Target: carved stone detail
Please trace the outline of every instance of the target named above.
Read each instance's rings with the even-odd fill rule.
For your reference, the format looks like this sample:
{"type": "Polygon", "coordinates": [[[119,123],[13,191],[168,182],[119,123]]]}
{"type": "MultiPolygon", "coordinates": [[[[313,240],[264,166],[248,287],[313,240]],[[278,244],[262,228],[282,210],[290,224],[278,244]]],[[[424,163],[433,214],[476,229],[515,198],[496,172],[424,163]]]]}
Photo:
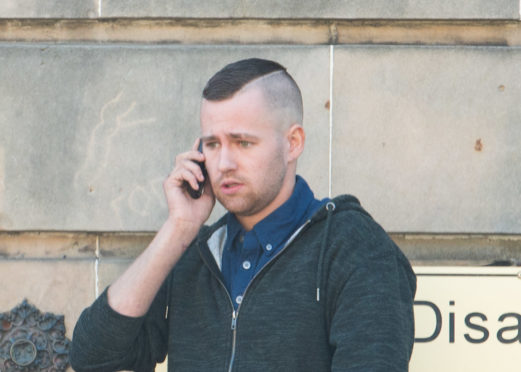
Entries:
{"type": "Polygon", "coordinates": [[[31,305],[24,299],[22,303],[18,305],[9,312],[0,313],[0,372],[64,372],[68,366],[68,357],[70,342],[65,336],[64,316],[50,313],[42,313],[35,306],[31,305]]]}

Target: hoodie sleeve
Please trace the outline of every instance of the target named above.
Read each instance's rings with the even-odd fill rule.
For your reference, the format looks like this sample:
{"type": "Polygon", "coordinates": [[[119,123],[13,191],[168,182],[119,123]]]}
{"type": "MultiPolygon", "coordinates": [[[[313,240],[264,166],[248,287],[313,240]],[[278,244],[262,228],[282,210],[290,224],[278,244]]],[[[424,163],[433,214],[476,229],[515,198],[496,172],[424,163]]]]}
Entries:
{"type": "Polygon", "coordinates": [[[368,372],[400,372],[407,371],[414,340],[414,326],[413,303],[416,286],[416,278],[407,260],[399,251],[394,254],[387,254],[371,260],[364,265],[359,265],[352,271],[335,300],[336,304],[331,319],[330,343],[333,350],[331,371],[368,372]]]}
{"type": "Polygon", "coordinates": [[[154,371],[156,363],[161,362],[165,359],[167,348],[167,332],[165,286],[163,286],[159,292],[149,310],[145,316],[134,318],[119,314],[110,307],[107,300],[107,289],[102,293],[94,303],[83,311],[74,329],[72,344],[69,356],[71,365],[76,372],[105,372],[120,370],[132,370],[138,372],[150,372],[154,371]]]}

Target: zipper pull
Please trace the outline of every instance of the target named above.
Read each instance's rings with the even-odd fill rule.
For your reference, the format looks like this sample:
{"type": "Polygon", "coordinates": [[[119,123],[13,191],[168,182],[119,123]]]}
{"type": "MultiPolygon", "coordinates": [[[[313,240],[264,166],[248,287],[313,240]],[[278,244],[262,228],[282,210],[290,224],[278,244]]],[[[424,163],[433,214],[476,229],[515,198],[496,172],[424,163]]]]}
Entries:
{"type": "Polygon", "coordinates": [[[234,310],[232,314],[232,318],[231,329],[232,331],[235,330],[236,327],[237,315],[236,311],[234,310]]]}

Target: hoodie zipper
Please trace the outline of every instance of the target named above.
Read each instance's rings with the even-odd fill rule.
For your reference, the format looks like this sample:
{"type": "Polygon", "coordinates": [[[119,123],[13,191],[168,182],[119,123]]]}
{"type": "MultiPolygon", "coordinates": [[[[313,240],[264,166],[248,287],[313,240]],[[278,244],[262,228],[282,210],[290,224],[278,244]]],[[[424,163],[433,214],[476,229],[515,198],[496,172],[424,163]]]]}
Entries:
{"type": "MultiPolygon", "coordinates": [[[[210,271],[217,280],[223,288],[224,288],[232,308],[232,319],[231,323],[232,339],[232,348],[229,365],[228,372],[232,372],[234,362],[236,353],[237,324],[237,319],[241,305],[240,303],[236,311],[235,309],[231,297],[225,285],[219,277],[211,269],[210,271]]],[[[296,230],[288,240],[280,251],[254,275],[243,293],[243,298],[244,298],[250,286],[260,273],[266,269],[269,265],[272,262],[286,250],[286,249],[304,229],[308,225],[309,225],[312,219],[309,219],[300,227],[296,230]]],[[[209,268],[210,266],[204,255],[200,254],[206,264],[209,268]]]]}
{"type": "MultiPolygon", "coordinates": [[[[236,340],[236,331],[238,311],[234,309],[233,301],[225,285],[218,275],[217,276],[211,268],[210,270],[211,274],[215,277],[217,281],[223,288],[229,301],[230,305],[232,309],[232,319],[230,328],[232,332],[232,348],[229,365],[228,372],[232,372],[233,364],[235,358],[236,340]]],[[[203,260],[208,267],[211,267],[209,263],[204,255],[200,253],[200,255],[203,260]]]]}
{"type": "Polygon", "coordinates": [[[232,312],[232,321],[231,325],[232,335],[232,350],[229,365],[228,372],[232,372],[234,360],[235,359],[236,343],[236,338],[237,334],[236,330],[238,311],[238,309],[232,312]]]}

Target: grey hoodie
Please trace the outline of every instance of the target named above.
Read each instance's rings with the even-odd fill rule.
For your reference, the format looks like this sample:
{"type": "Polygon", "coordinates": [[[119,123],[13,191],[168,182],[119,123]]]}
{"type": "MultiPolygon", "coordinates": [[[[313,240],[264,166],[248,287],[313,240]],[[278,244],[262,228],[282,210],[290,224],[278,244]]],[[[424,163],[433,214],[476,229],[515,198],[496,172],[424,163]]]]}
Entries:
{"type": "Polygon", "coordinates": [[[416,278],[407,259],[378,224],[362,208],[355,197],[341,195],[320,209],[308,222],[295,233],[282,251],[260,270],[246,290],[238,310],[234,310],[219,269],[221,252],[226,236],[225,218],[210,227],[203,227],[165,282],[146,316],[139,318],[129,318],[115,312],[108,305],[105,291],[90,307],[84,310],[75,328],[70,356],[71,365],[77,372],[90,371],[100,372],[127,369],[140,372],[153,371],[156,363],[169,356],[168,371],[293,371],[297,372],[342,371],[407,371],[414,340],[413,300],[416,288],[416,278]]]}

